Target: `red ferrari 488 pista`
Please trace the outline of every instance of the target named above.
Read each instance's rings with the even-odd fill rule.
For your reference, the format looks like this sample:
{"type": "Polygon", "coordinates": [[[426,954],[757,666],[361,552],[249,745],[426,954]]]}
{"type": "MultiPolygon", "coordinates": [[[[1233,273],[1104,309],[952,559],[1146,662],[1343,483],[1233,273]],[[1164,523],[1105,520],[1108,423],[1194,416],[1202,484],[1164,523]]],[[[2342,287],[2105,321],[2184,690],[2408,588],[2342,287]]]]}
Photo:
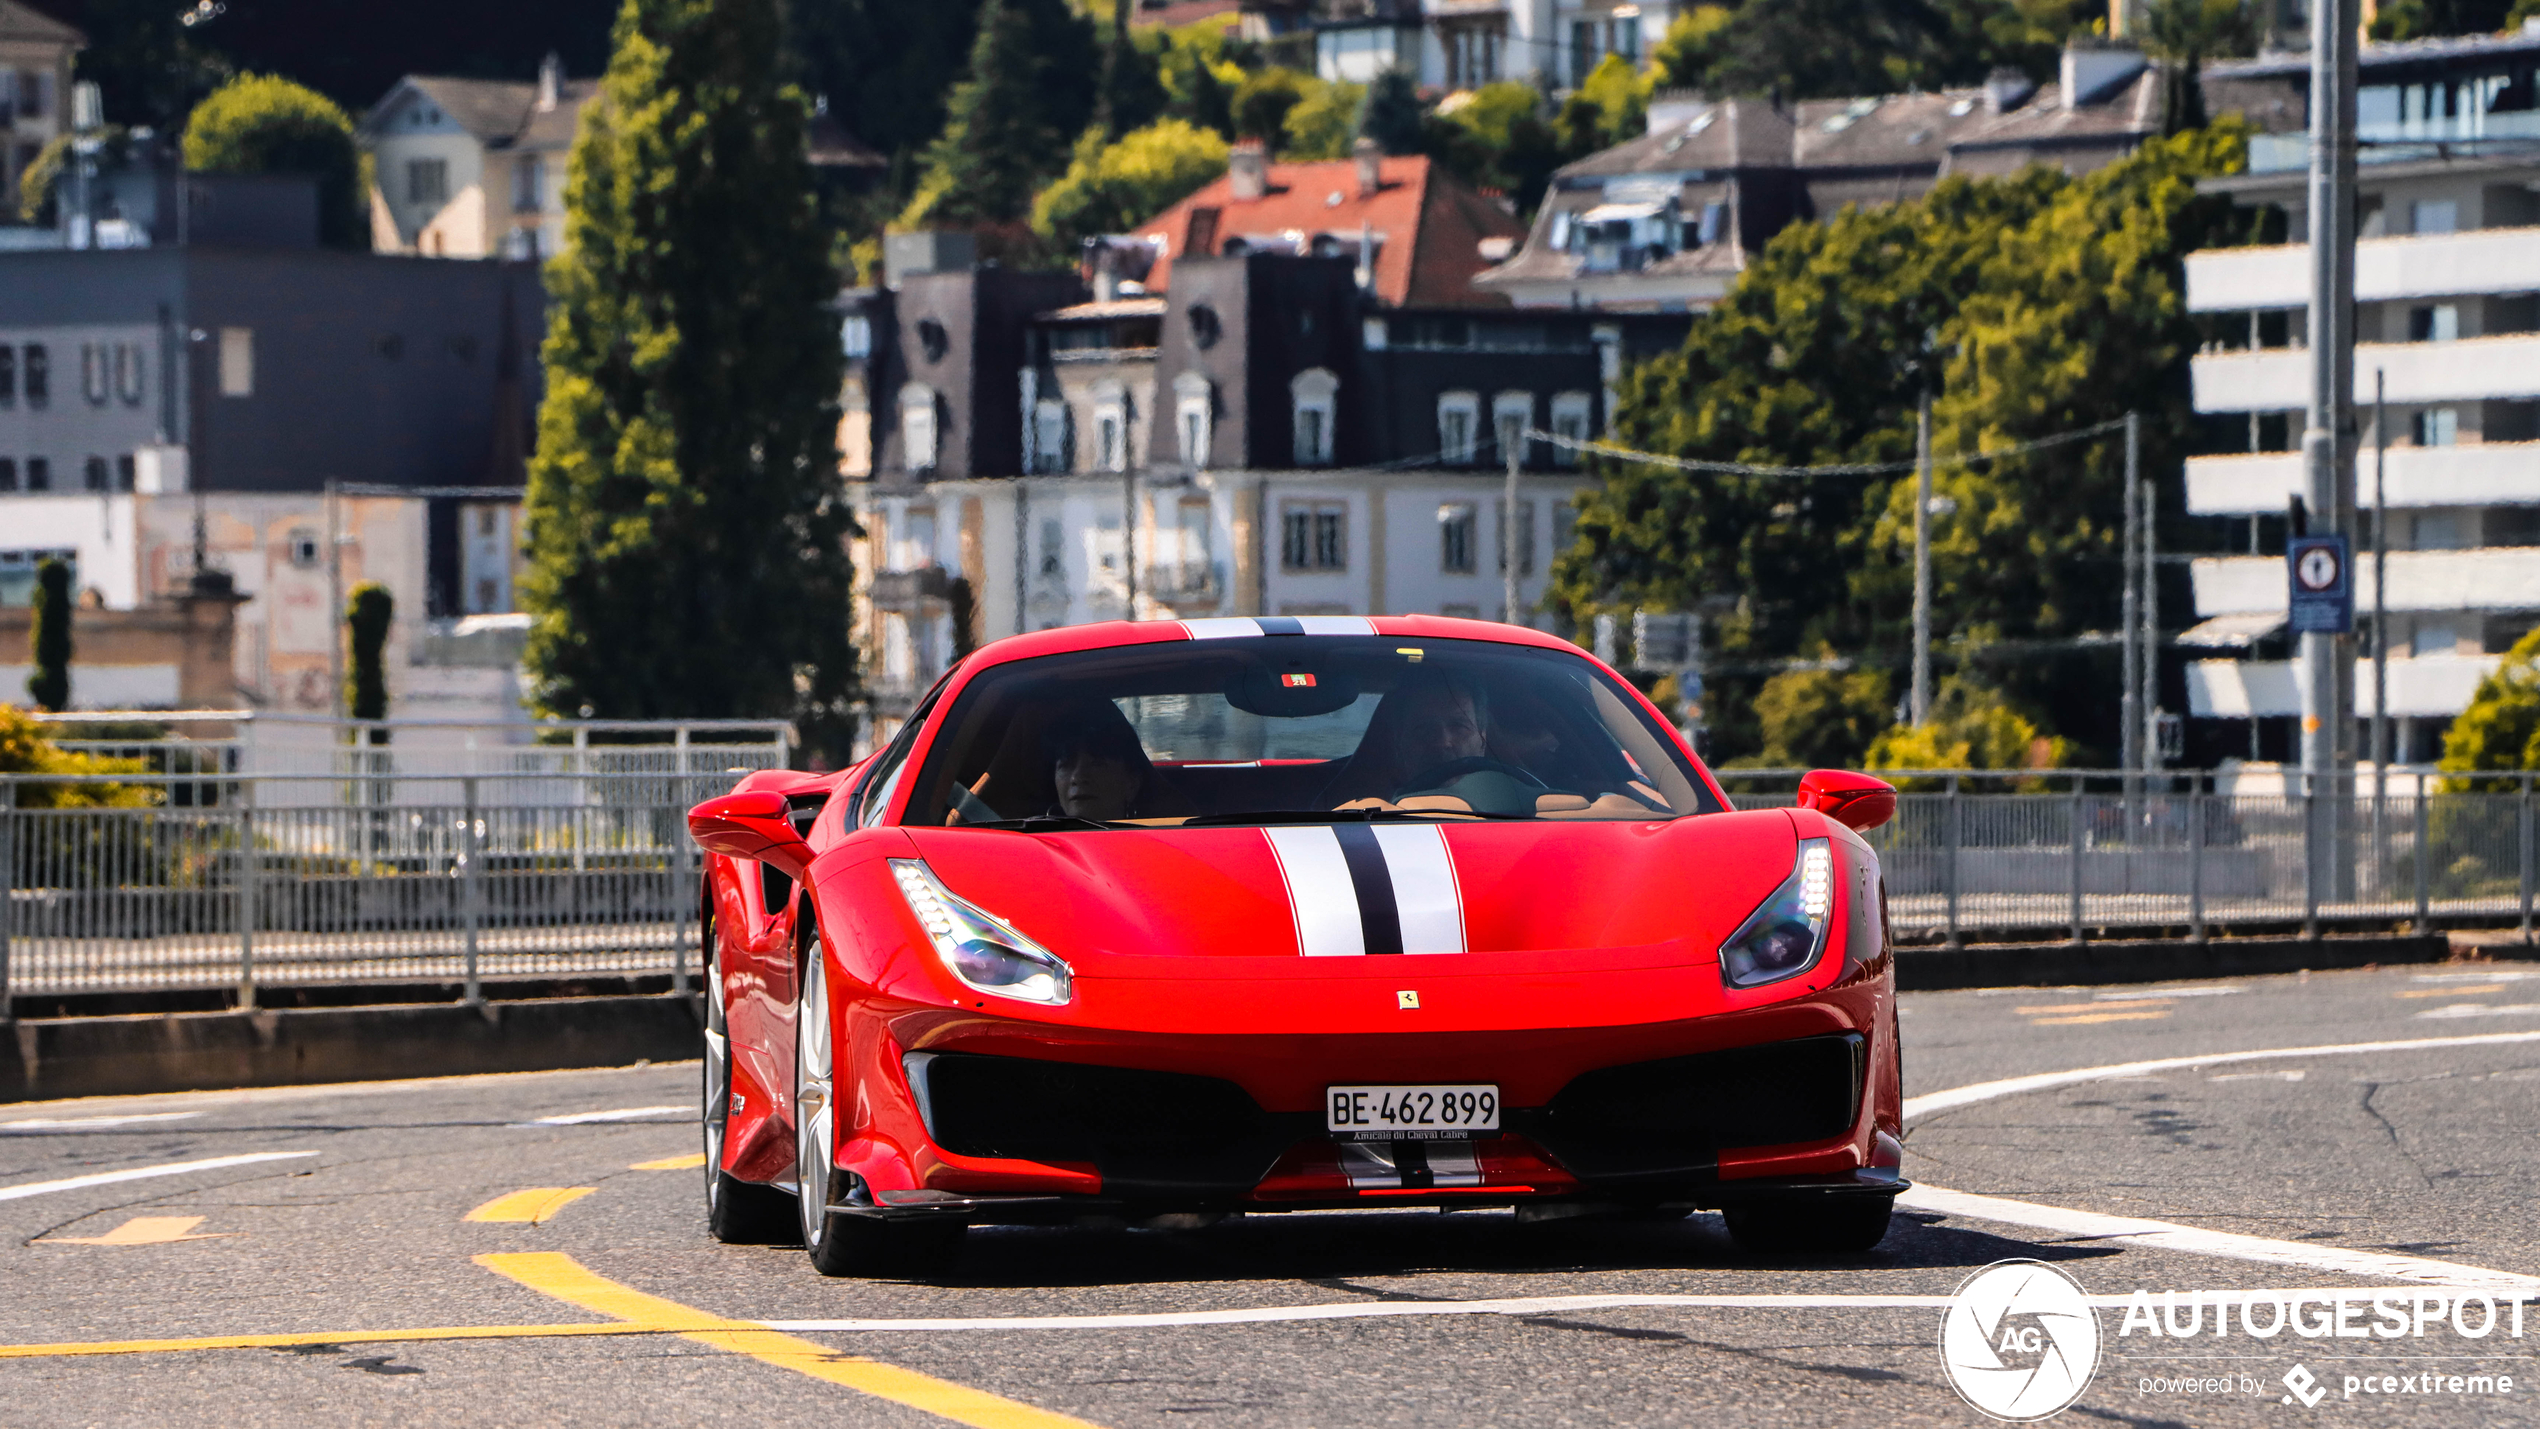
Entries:
{"type": "Polygon", "coordinates": [[[1797,807],[1735,811],[1679,737],[1634,689],[1576,647],[1520,627],[1440,618],[1264,617],[1082,626],[1003,639],[958,662],[877,754],[839,775],[760,771],[689,815],[706,857],[706,1172],[711,1230],[729,1240],[799,1236],[825,1274],[907,1273],[943,1259],[971,1223],[1190,1223],[1224,1213],[1336,1207],[1515,1206],[1522,1217],[1718,1208],[1741,1243],[1781,1252],[1866,1250],[1884,1235],[1899,1179],[1900,1073],[1879,864],[1860,834],[1894,812],[1888,785],[1831,770],[1808,776],[1797,807]]]}

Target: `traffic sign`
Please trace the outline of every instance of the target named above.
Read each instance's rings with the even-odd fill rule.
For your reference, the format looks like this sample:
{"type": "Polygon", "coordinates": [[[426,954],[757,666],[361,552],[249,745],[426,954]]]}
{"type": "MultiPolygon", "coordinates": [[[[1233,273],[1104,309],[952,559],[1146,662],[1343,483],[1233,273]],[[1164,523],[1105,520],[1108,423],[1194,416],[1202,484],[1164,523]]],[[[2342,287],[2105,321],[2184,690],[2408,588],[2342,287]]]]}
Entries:
{"type": "Polygon", "coordinates": [[[2354,602],[2349,541],[2342,535],[2296,537],[2287,542],[2287,555],[2290,595],[2290,628],[2297,633],[2350,633],[2353,629],[2354,602]]]}

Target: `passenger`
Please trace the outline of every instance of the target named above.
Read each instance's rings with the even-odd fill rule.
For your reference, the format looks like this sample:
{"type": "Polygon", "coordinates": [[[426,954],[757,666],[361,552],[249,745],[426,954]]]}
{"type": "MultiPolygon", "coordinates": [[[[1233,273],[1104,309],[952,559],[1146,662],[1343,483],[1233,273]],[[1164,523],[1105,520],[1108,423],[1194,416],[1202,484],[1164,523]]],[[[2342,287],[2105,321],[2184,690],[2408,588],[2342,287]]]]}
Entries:
{"type": "Polygon", "coordinates": [[[1135,732],[1117,707],[1103,701],[1055,716],[1044,726],[1043,742],[1056,792],[1056,813],[1096,821],[1169,816],[1191,812],[1149,760],[1135,732]]]}

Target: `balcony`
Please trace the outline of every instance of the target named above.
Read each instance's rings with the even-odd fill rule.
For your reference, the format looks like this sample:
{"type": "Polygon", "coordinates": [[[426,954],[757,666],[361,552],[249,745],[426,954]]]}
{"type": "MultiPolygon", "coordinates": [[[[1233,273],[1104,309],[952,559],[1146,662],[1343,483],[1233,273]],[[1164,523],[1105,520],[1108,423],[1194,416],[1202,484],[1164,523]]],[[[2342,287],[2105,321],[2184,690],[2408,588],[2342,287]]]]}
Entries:
{"type": "MultiPolygon", "coordinates": [[[[2446,234],[2363,239],[2356,244],[2356,300],[2366,302],[2540,291],[2540,228],[2507,228],[2446,234]]],[[[2223,312],[2304,308],[2309,301],[2310,257],[2307,243],[2256,248],[2212,249],[2190,254],[2185,262],[2190,312],[2223,312]]]]}
{"type": "MultiPolygon", "coordinates": [[[[2194,716],[2232,718],[2299,716],[2301,707],[2297,668],[2293,662],[2199,661],[2186,666],[2189,712],[2194,716]]],[[[2390,713],[2395,716],[2454,716],[2465,710],[2479,682],[2497,667],[2501,656],[2453,656],[2392,659],[2387,666],[2390,713]]],[[[2353,713],[2360,718],[2373,715],[2374,685],[2370,660],[2356,661],[2353,713]]]]}
{"type": "MultiPolygon", "coordinates": [[[[2387,609],[2397,612],[2540,610],[2540,549],[2499,547],[2485,549],[2393,552],[2388,555],[2390,586],[2387,609]]],[[[2281,555],[2198,558],[2189,563],[2195,610],[2200,617],[2287,610],[2289,578],[2281,555]]],[[[2369,611],[2374,601],[2374,569],[2368,552],[2359,552],[2355,570],[2356,609],[2369,611]]]]}
{"type": "MultiPolygon", "coordinates": [[[[2391,447],[2383,477],[2387,503],[2394,508],[2540,504],[2540,441],[2432,447],[2391,447]]],[[[2195,515],[2283,514],[2291,496],[2304,490],[2301,453],[2289,452],[2191,458],[2186,462],[2187,510],[2195,515]]],[[[2359,454],[2357,467],[2358,503],[2370,506],[2374,480],[2373,453],[2369,445],[2359,454]]]]}
{"type": "MultiPolygon", "coordinates": [[[[2387,375],[2386,400],[2394,406],[2540,397],[2540,334],[2522,333],[2502,336],[2401,344],[2359,344],[2355,351],[2355,401],[2372,403],[2376,369],[2387,375]]],[[[2203,354],[2191,364],[2195,410],[2207,414],[2301,410],[2308,406],[2312,356],[2306,347],[2203,354]]]]}
{"type": "Polygon", "coordinates": [[[872,578],[868,598],[875,609],[905,611],[914,610],[923,599],[944,599],[950,586],[951,575],[942,566],[930,566],[912,571],[876,572],[872,578]]]}
{"type": "Polygon", "coordinates": [[[1145,565],[1140,572],[1141,593],[1161,604],[1179,609],[1190,608],[1214,609],[1223,602],[1225,585],[1222,566],[1214,563],[1167,563],[1145,565]]]}

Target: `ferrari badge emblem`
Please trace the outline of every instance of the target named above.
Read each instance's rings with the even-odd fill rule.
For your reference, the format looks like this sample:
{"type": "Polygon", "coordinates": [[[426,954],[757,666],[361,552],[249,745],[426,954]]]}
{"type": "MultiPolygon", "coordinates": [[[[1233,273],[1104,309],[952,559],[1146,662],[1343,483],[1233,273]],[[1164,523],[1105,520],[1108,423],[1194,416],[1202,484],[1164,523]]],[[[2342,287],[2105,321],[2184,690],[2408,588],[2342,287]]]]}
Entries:
{"type": "Polygon", "coordinates": [[[1398,1008],[1405,1010],[1417,1010],[1420,1005],[1418,992],[1411,990],[1402,990],[1397,993],[1398,1008]]]}

